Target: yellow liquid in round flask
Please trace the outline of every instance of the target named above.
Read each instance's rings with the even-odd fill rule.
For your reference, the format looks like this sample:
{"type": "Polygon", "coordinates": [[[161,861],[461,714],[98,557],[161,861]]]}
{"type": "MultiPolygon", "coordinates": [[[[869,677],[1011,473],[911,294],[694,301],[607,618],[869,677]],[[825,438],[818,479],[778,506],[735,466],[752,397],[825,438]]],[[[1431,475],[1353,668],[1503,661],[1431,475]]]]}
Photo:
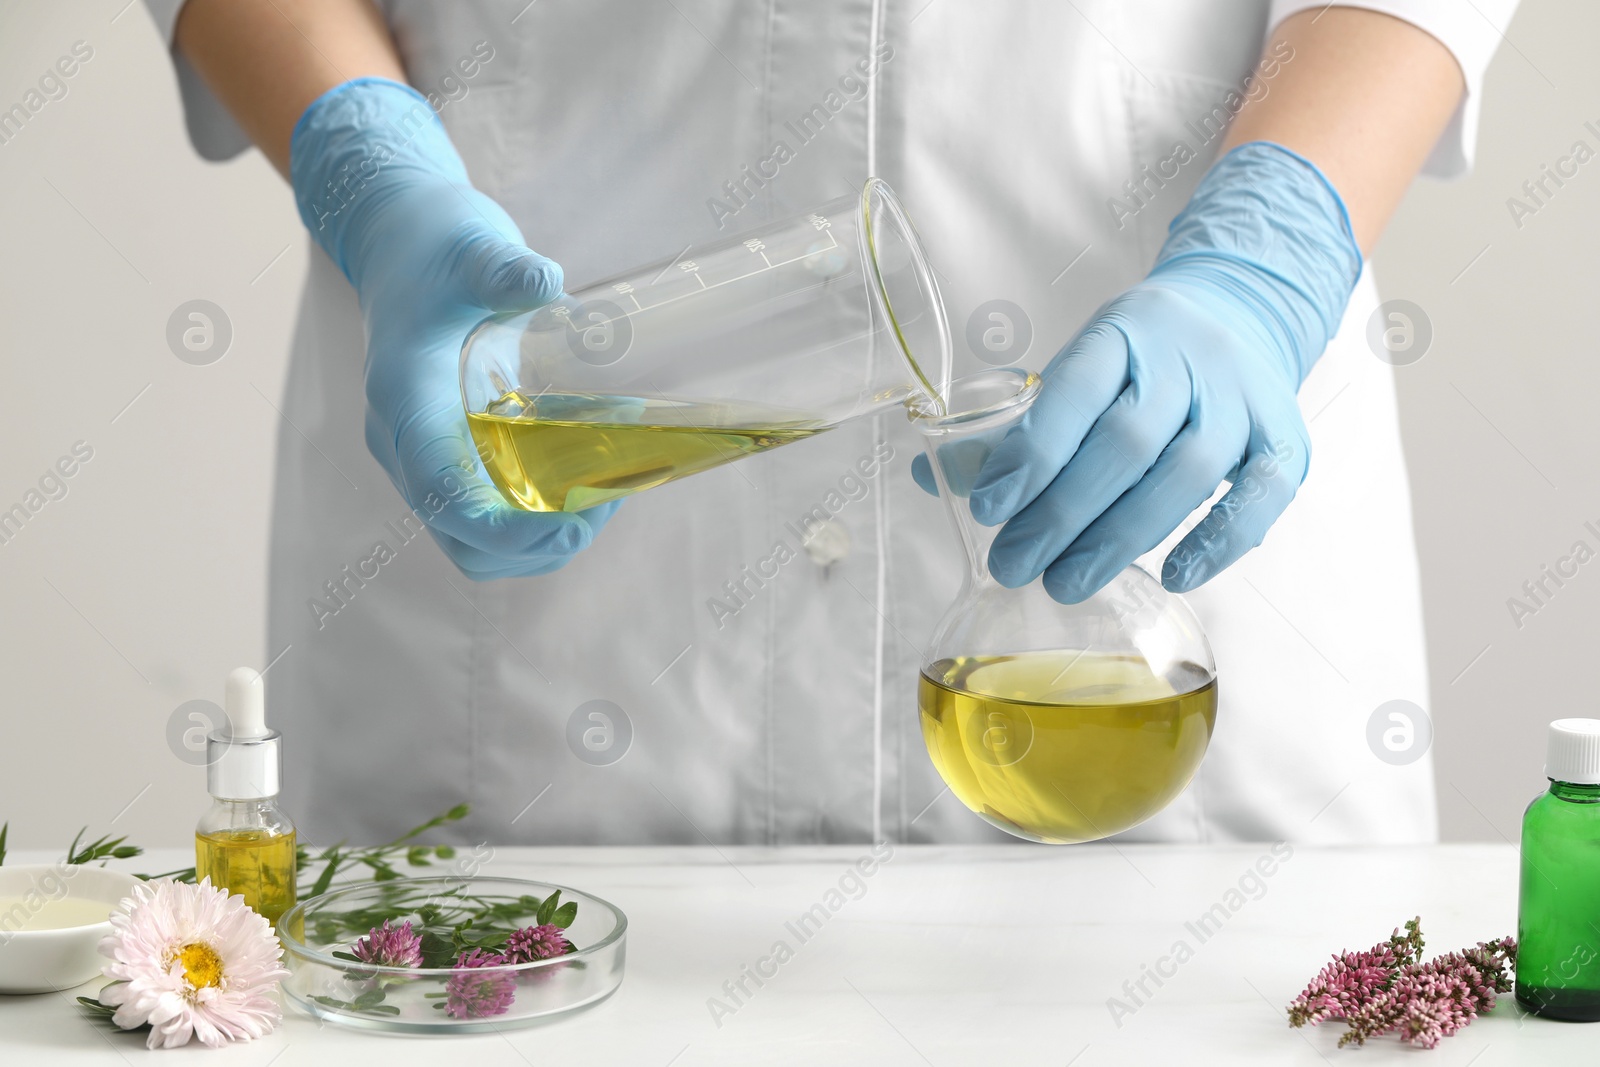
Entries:
{"type": "Polygon", "coordinates": [[[1020,838],[1047,843],[1077,843],[1105,838],[1134,827],[1166,807],[1190,783],[1205,754],[1215,725],[1217,690],[1214,661],[1198,621],[1186,603],[1137,566],[1128,568],[1104,589],[1079,605],[1062,605],[1050,599],[1038,581],[1020,589],[1005,589],[987,573],[987,553],[995,531],[972,521],[966,493],[983,462],[1038,394],[1038,377],[1010,369],[984,372],[953,382],[945,412],[914,410],[939,487],[968,558],[964,588],[939,624],[920,677],[918,703],[923,736],[935,768],[959,800],[986,821],[1020,838]]]}
{"type": "Polygon", "coordinates": [[[1216,689],[1214,678],[1182,693],[1137,658],[1078,651],[1045,651],[1006,656],[961,657],[936,661],[924,670],[918,687],[923,736],[938,771],[960,800],[987,821],[1017,835],[1053,844],[1097,840],[1141,823],[1171,802],[1189,781],[1205,753],[1215,721],[1216,689]]]}

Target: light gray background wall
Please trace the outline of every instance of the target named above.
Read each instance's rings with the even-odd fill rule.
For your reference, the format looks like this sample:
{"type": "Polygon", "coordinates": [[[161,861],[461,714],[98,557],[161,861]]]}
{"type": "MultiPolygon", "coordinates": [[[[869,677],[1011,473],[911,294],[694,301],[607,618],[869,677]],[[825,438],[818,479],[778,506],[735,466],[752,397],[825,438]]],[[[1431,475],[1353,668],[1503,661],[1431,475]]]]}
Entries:
{"type": "MultiPolygon", "coordinates": [[[[188,147],[167,57],[140,3],[110,0],[68,4],[0,3],[0,111],[15,103],[80,40],[94,55],[0,152],[0,330],[7,366],[0,398],[0,512],[17,502],[81,440],[94,455],[0,552],[0,821],[10,820],[12,847],[63,846],[80,825],[127,835],[146,846],[183,844],[203,801],[203,772],[173,757],[166,726],[185,700],[220,697],[221,677],[236,664],[265,665],[264,568],[274,437],[287,429],[275,407],[308,247],[280,180],[257,153],[222,166],[202,164],[188,147]],[[227,356],[207,367],[181,363],[164,340],[170,313],[196,297],[222,306],[234,329],[227,356]]],[[[1419,363],[1398,369],[1425,587],[1443,831],[1448,839],[1514,839],[1522,805],[1540,787],[1544,721],[1600,709],[1587,675],[1600,599],[1600,561],[1585,566],[1518,627],[1506,602],[1581,539],[1599,551],[1600,474],[1592,460],[1600,366],[1593,357],[1600,278],[1600,159],[1589,163],[1518,227],[1505,202],[1580,139],[1600,150],[1600,69],[1591,62],[1600,8],[1572,0],[1526,0],[1489,75],[1476,173],[1460,184],[1418,184],[1376,254],[1384,297],[1414,300],[1431,320],[1433,344],[1419,363]]]]}
{"type": "Polygon", "coordinates": [[[1422,361],[1398,371],[1403,433],[1411,475],[1424,588],[1443,835],[1451,839],[1516,840],[1523,806],[1541,786],[1545,723],[1554,717],[1600,715],[1600,697],[1587,676],[1600,626],[1600,562],[1586,566],[1517,627],[1506,602],[1581,539],[1600,551],[1600,537],[1583,529],[1584,520],[1600,520],[1600,473],[1595,464],[1600,370],[1595,343],[1600,275],[1600,158],[1589,162],[1539,209],[1516,225],[1506,202],[1539,177],[1579,140],[1600,152],[1600,75],[1591,50],[1600,36],[1600,5],[1570,0],[1524,0],[1488,75],[1476,171],[1463,183],[1415,185],[1373,258],[1384,298],[1408,298],[1426,310],[1436,335],[1422,361]]]}

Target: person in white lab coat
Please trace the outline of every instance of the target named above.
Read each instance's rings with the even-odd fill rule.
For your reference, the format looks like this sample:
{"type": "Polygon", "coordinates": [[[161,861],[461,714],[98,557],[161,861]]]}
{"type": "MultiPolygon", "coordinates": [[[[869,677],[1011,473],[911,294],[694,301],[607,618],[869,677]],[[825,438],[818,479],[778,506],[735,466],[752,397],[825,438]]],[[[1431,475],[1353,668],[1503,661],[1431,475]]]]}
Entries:
{"type": "Polygon", "coordinates": [[[1431,758],[1381,759],[1368,744],[1368,719],[1389,699],[1428,704],[1419,584],[1391,368],[1365,342],[1377,295],[1360,262],[1418,170],[1448,178],[1470,165],[1482,74],[1515,1],[1380,0],[1332,7],[1298,0],[974,4],[964,0],[577,2],[506,0],[148,0],[173,45],[192,140],[206,157],[227,158],[253,142],[288,176],[316,241],[282,405],[270,581],[272,713],[289,741],[285,799],[312,840],[379,840],[461,800],[474,806],[458,837],[509,843],[789,843],[1002,840],[944,790],[925,753],[914,706],[920,643],[956,590],[959,560],[936,502],[909,475],[918,444],[908,426],[881,416],[582,515],[530,515],[506,507],[475,466],[454,386],[459,341],[485,308],[531,306],[561,287],[680,252],[686,245],[805,209],[882,175],[913,212],[945,285],[958,342],[1003,299],[1015,351],[961,351],[957,374],[1008,359],[1039,370],[1088,322],[1092,325],[1046,374],[1084,393],[1082,345],[1112,341],[1106,395],[1077,427],[1060,402],[1015,448],[1011,489],[989,509],[1014,532],[1003,581],[1044,580],[1052,595],[1073,600],[1135,553],[1190,599],[1212,638],[1222,683],[1215,739],[1195,783],[1133,837],[1187,841],[1415,842],[1436,836],[1431,758]],[[1261,502],[1236,497],[1206,522],[1205,498],[1252,456],[1258,435],[1291,456],[1261,502]],[[1122,470],[1081,440],[1090,420],[1142,373],[1156,376],[1122,401],[1121,439],[1145,451],[1122,470]],[[740,578],[822,500],[833,518],[768,581],[740,578]],[[1202,408],[1228,416],[1175,491],[1155,457],[1185,455],[1202,408]],[[1237,221],[1271,228],[1253,265],[1227,250],[1180,258],[1237,221]],[[1235,318],[1172,295],[1184,270],[1210,271],[1235,318]],[[1133,394],[1165,391],[1175,408],[1127,413],[1133,394]],[[1184,348],[1199,326],[1224,340],[1184,348]]]}

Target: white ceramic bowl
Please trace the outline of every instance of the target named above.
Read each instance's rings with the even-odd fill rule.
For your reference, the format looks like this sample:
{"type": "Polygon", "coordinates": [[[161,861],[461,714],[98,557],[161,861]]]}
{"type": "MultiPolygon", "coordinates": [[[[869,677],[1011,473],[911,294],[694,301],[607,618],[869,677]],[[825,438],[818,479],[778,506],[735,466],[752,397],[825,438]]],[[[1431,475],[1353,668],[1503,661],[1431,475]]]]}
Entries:
{"type": "Polygon", "coordinates": [[[109,913],[139,882],[134,876],[95,866],[59,865],[0,866],[0,899],[23,901],[0,911],[0,994],[39,993],[57,991],[79,985],[97,976],[105,959],[97,952],[100,941],[110,932],[109,913]],[[59,929],[31,930],[17,928],[42,909],[44,901],[64,899],[107,904],[107,920],[59,929]]]}

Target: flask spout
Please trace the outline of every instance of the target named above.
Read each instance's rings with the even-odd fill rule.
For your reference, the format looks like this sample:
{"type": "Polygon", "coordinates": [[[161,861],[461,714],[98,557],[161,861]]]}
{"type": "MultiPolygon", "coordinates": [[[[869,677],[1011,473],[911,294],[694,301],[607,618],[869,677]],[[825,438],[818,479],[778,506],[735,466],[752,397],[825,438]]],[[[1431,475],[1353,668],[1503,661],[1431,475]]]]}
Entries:
{"type": "Polygon", "coordinates": [[[951,382],[952,340],[945,306],[934,271],[913,222],[887,183],[871,176],[862,188],[859,239],[877,312],[900,355],[915,390],[910,401],[940,415],[951,410],[946,401],[951,382]]]}

